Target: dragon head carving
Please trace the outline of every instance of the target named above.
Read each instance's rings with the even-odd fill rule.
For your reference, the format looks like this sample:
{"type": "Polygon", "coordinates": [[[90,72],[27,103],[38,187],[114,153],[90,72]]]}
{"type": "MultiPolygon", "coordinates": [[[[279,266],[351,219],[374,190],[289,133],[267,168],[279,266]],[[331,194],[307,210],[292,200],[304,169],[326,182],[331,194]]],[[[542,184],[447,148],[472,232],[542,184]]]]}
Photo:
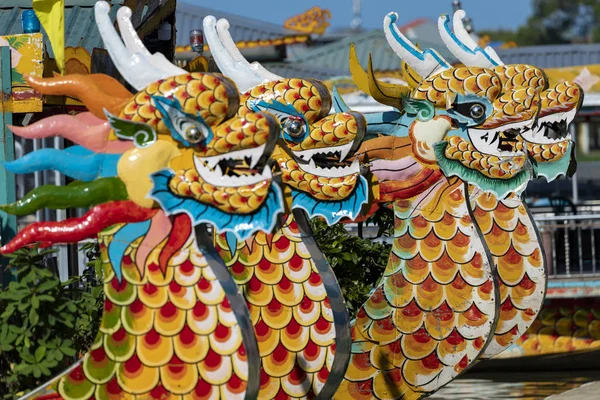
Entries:
{"type": "Polygon", "coordinates": [[[542,70],[534,66],[523,64],[505,65],[491,47],[481,48],[471,37],[464,27],[462,21],[466,14],[462,9],[454,13],[452,30],[449,25],[450,18],[446,15],[441,15],[438,24],[441,36],[450,51],[465,65],[491,68],[498,74],[505,92],[523,88],[529,88],[540,92],[541,98],[540,110],[536,125],[523,131],[521,135],[527,152],[533,164],[533,171],[536,176],[542,176],[551,181],[562,175],[572,175],[576,168],[573,141],[568,129],[583,101],[583,91],[580,86],[573,82],[562,82],[549,87],[548,78],[542,70]]]}
{"type": "MultiPolygon", "coordinates": [[[[456,176],[483,189],[503,197],[509,193],[523,189],[531,174],[529,164],[520,134],[535,124],[540,108],[540,96],[536,90],[529,88],[520,88],[504,93],[500,77],[490,69],[478,67],[462,67],[454,68],[433,49],[419,50],[395,26],[396,13],[389,13],[384,20],[384,29],[387,40],[394,52],[410,66],[415,75],[419,77],[414,88],[378,81],[373,74],[371,64],[368,71],[364,71],[360,66],[352,49],[350,59],[353,77],[361,89],[373,95],[378,101],[395,107],[398,111],[367,115],[368,131],[408,138],[412,150],[411,155],[423,168],[440,169],[446,177],[456,176]]],[[[336,98],[334,104],[343,110],[341,99],[336,98]]]]}
{"type": "Polygon", "coordinates": [[[310,216],[322,216],[330,223],[334,223],[345,217],[354,218],[359,214],[362,205],[369,200],[368,181],[362,176],[358,160],[349,161],[365,135],[366,125],[363,115],[355,112],[338,112],[331,115],[332,97],[323,82],[311,79],[282,78],[267,71],[257,63],[249,64],[239,52],[229,34],[227,21],[207,17],[204,22],[205,33],[220,69],[235,79],[239,89],[243,91],[238,115],[243,116],[250,112],[266,111],[277,119],[281,127],[281,134],[272,158],[279,167],[289,209],[298,208],[304,209],[310,216]]]}
{"type": "MultiPolygon", "coordinates": [[[[96,197],[87,201],[100,207],[115,201],[125,201],[149,215],[159,210],[168,215],[187,214],[193,224],[210,223],[219,231],[230,232],[243,239],[259,230],[270,231],[276,223],[276,216],[283,211],[282,193],[278,186],[273,184],[272,172],[267,162],[279,136],[279,124],[270,114],[259,112],[249,112],[240,117],[235,115],[239,105],[238,94],[228,89],[236,86],[222,75],[206,73],[192,73],[173,77],[152,84],[133,96],[119,113],[106,112],[107,121],[93,120],[95,125],[81,124],[81,118],[65,116],[54,116],[26,128],[17,129],[15,133],[28,137],[49,135],[69,131],[69,135],[77,136],[81,145],[59,151],[51,157],[43,152],[35,152],[6,165],[7,169],[20,173],[37,171],[43,159],[45,163],[44,168],[56,169],[74,178],[85,181],[77,187],[98,186],[105,188],[103,193],[96,191],[96,197]],[[90,143],[98,140],[104,143],[104,149],[92,151],[90,143]],[[97,170],[89,172],[89,165],[95,166],[97,170]],[[90,132],[101,137],[86,137],[90,132]]],[[[35,235],[19,236],[3,249],[13,251],[29,242],[40,241],[47,232],[37,239],[35,235]]],[[[18,209],[20,205],[9,205],[7,209],[18,209]]],[[[39,87],[43,90],[47,82],[40,82],[39,87]]],[[[61,78],[50,78],[54,84],[61,78]]],[[[90,205],[84,200],[78,206],[90,205]]],[[[54,242],[51,237],[43,242],[54,242]]],[[[53,202],[51,193],[48,201],[53,202]]]]}

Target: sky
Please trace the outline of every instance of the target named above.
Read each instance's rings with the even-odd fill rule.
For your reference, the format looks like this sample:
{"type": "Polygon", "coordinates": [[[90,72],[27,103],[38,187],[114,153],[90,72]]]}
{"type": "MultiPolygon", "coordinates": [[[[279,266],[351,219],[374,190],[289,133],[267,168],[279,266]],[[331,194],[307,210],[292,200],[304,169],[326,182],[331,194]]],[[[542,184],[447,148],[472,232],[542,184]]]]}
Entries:
{"type": "MultiPolygon", "coordinates": [[[[332,15],[330,22],[333,28],[349,27],[353,16],[353,0],[223,0],[219,1],[187,0],[179,0],[186,3],[199,5],[214,9],[278,24],[282,24],[287,18],[301,13],[316,5],[330,10],[332,15]]],[[[415,19],[424,17],[436,20],[441,13],[452,13],[452,0],[362,0],[362,26],[367,29],[380,29],[385,15],[391,11],[396,11],[399,15],[398,25],[402,25],[415,19]]],[[[475,30],[482,29],[495,29],[500,28],[513,29],[524,23],[531,12],[531,0],[462,0],[462,6],[474,23],[475,30]]]]}

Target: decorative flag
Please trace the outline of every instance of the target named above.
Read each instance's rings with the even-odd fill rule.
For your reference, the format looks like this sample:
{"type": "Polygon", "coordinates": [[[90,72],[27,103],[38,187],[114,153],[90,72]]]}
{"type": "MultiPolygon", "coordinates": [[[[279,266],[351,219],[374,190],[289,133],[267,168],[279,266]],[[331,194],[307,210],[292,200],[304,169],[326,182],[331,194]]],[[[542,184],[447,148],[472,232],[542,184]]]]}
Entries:
{"type": "Polygon", "coordinates": [[[54,55],[55,61],[62,75],[65,71],[65,59],[64,57],[65,47],[64,16],[64,0],[33,0],[33,8],[49,39],[54,55]]]}

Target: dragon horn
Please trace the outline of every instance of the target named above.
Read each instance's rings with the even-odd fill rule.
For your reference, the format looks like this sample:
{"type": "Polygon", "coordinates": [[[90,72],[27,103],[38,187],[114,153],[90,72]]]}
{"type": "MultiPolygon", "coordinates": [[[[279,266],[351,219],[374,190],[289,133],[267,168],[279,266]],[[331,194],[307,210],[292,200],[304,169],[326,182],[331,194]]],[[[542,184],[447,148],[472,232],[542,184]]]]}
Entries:
{"type": "Polygon", "coordinates": [[[504,65],[494,50],[488,45],[484,50],[478,45],[465,28],[462,21],[466,15],[465,10],[459,10],[454,13],[453,20],[453,30],[449,27],[450,17],[446,14],[441,15],[438,20],[438,29],[441,37],[447,48],[466,66],[476,66],[486,68],[492,68],[497,66],[504,65]]]}
{"type": "Polygon", "coordinates": [[[413,90],[419,86],[423,79],[417,74],[415,70],[408,65],[404,60],[401,60],[401,70],[403,79],[407,82],[408,86],[413,90]]]}
{"type": "Polygon", "coordinates": [[[211,54],[217,65],[222,73],[235,82],[240,93],[243,93],[254,87],[263,83],[264,79],[242,62],[234,58],[228,50],[225,43],[224,44],[217,31],[217,22],[215,16],[206,16],[203,21],[204,32],[211,54]]]}
{"type": "Polygon", "coordinates": [[[407,62],[418,74],[424,78],[430,77],[452,67],[441,55],[434,50],[429,48],[423,51],[420,50],[401,33],[395,23],[398,18],[398,14],[394,12],[390,12],[384,19],[384,32],[388,43],[396,55],[407,62]]]}
{"type": "Polygon", "coordinates": [[[354,45],[350,44],[349,60],[350,70],[354,82],[360,90],[370,95],[377,101],[382,104],[388,105],[401,110],[402,106],[402,97],[409,94],[410,90],[407,86],[379,81],[375,76],[372,65],[372,59],[369,53],[369,67],[367,72],[363,69],[358,59],[354,45]]]}
{"type": "Polygon", "coordinates": [[[369,89],[368,79],[368,75],[361,65],[358,59],[355,48],[354,43],[351,42],[349,52],[349,67],[353,81],[362,92],[372,95],[369,89]]]}
{"type": "Polygon", "coordinates": [[[400,111],[403,107],[402,102],[402,98],[410,94],[411,90],[408,86],[397,84],[379,81],[375,76],[372,64],[372,58],[369,54],[368,67],[368,83],[371,96],[377,101],[382,104],[388,105],[395,108],[400,111]]]}
{"type": "Polygon", "coordinates": [[[141,90],[149,84],[158,80],[165,78],[164,74],[151,65],[147,63],[140,54],[132,54],[124,45],[111,22],[109,15],[110,5],[105,1],[98,1],[95,5],[95,18],[97,26],[106,48],[115,66],[126,81],[138,90],[141,90]]]}
{"type": "Polygon", "coordinates": [[[187,74],[187,72],[171,63],[163,54],[159,53],[151,54],[149,50],[145,47],[142,41],[139,37],[131,21],[132,12],[130,8],[126,6],[121,6],[117,12],[117,20],[122,39],[127,49],[132,53],[141,55],[152,66],[160,71],[165,75],[172,76],[187,74]]]}
{"type": "Polygon", "coordinates": [[[272,73],[263,67],[260,63],[256,61],[250,64],[243,56],[235,44],[229,32],[229,28],[230,26],[228,20],[224,19],[220,19],[217,23],[217,33],[221,41],[224,45],[230,56],[235,60],[251,70],[265,81],[274,81],[284,79],[281,77],[272,73]]]}

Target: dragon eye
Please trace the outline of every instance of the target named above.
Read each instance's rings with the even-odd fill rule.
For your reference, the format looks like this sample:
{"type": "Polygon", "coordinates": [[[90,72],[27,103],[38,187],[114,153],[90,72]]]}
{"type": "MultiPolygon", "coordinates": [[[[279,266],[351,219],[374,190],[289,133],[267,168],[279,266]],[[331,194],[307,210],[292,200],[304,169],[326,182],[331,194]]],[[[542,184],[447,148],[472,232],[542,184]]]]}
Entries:
{"type": "Polygon", "coordinates": [[[455,112],[467,118],[474,120],[473,122],[480,122],[486,115],[486,105],[482,103],[478,102],[467,102],[463,103],[455,103],[452,108],[455,112]]]}
{"type": "Polygon", "coordinates": [[[471,105],[469,113],[472,118],[474,119],[478,119],[482,118],[485,114],[485,108],[480,104],[476,103],[472,105],[471,105]]]}
{"type": "Polygon", "coordinates": [[[185,134],[187,142],[188,141],[191,143],[196,143],[200,142],[203,138],[203,135],[201,130],[196,126],[192,126],[187,128],[185,134]]]}
{"type": "Polygon", "coordinates": [[[290,117],[285,120],[283,128],[288,135],[293,138],[301,138],[304,134],[305,126],[301,118],[294,118],[290,117]]]}

